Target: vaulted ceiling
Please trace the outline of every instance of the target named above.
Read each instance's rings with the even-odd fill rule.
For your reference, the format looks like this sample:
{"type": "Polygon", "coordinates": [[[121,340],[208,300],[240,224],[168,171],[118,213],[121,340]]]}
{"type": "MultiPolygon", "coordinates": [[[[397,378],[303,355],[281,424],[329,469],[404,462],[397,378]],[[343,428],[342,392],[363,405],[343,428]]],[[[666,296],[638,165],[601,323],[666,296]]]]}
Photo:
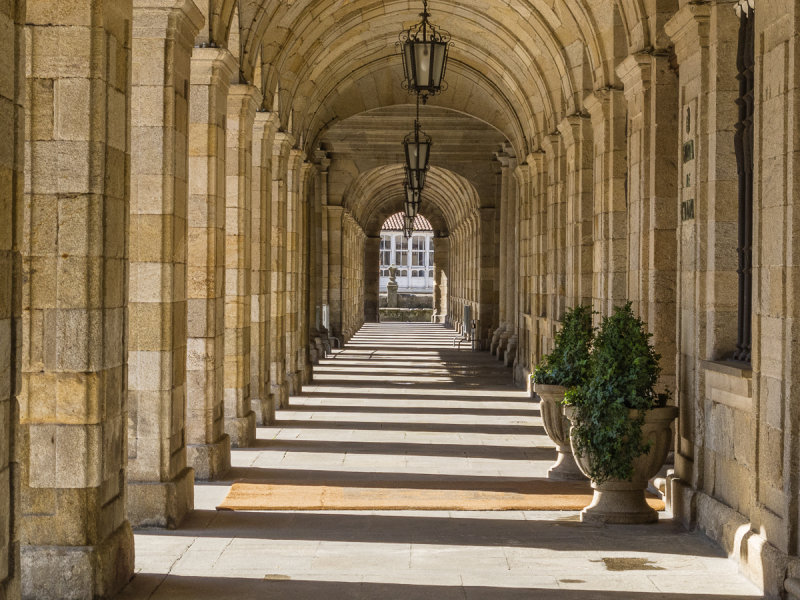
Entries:
{"type": "MultiPolygon", "coordinates": [[[[490,171],[493,154],[505,142],[522,162],[567,115],[584,114],[583,98],[594,90],[619,86],[614,67],[630,50],[648,50],[662,43],[650,33],[659,29],[659,14],[667,14],[676,0],[430,0],[431,21],[453,35],[447,75],[448,91],[432,99],[424,124],[439,140],[436,166],[467,181],[480,198],[486,195],[486,174],[490,171]],[[482,159],[485,165],[481,171],[471,168],[470,162],[482,159]]],[[[350,189],[358,178],[381,167],[390,169],[399,162],[397,148],[388,142],[390,130],[398,145],[408,125],[410,96],[401,88],[402,68],[396,45],[400,31],[419,21],[422,0],[196,0],[209,19],[200,40],[228,46],[240,59],[240,79],[254,83],[262,89],[267,107],[278,107],[284,128],[289,128],[308,155],[324,143],[335,161],[343,157],[356,167],[350,189]]]]}

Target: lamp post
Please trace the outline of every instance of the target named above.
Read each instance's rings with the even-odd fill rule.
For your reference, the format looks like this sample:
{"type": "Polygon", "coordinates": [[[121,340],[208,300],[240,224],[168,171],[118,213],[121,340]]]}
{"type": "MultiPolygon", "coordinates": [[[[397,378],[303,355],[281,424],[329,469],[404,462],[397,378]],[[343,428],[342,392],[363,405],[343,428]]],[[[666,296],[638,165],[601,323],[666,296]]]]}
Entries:
{"type": "Polygon", "coordinates": [[[423,0],[422,21],[401,33],[399,38],[405,78],[402,86],[410,92],[422,97],[423,103],[427,102],[427,97],[436,95],[447,88],[444,79],[447,63],[449,46],[451,37],[449,33],[433,25],[428,19],[429,15],[427,4],[427,0],[423,0]]]}

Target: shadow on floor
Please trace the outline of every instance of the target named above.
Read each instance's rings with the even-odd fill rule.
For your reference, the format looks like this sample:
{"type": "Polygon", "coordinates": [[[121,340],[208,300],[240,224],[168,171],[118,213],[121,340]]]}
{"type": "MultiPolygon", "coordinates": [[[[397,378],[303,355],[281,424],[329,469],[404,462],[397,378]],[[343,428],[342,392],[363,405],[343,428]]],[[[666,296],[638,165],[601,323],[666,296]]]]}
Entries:
{"type": "Polygon", "coordinates": [[[546,435],[544,427],[536,425],[491,425],[420,422],[352,421],[333,420],[329,421],[317,420],[275,420],[274,429],[287,428],[310,429],[342,429],[356,431],[394,431],[436,433],[454,433],[485,434],[506,436],[525,435],[546,435]]]}
{"type": "Polygon", "coordinates": [[[560,484],[551,480],[527,477],[491,476],[469,476],[390,472],[337,471],[305,469],[276,469],[252,467],[233,467],[225,478],[231,481],[246,480],[250,483],[268,483],[274,485],[290,485],[375,488],[395,487],[409,489],[449,490],[515,492],[533,495],[538,493],[551,494],[554,486],[564,487],[558,493],[564,495],[583,495],[591,492],[589,480],[560,484]]]}
{"type": "Polygon", "coordinates": [[[200,600],[204,599],[225,600],[291,600],[295,599],[310,600],[535,600],[742,600],[759,598],[761,596],[743,595],[612,591],[585,589],[554,589],[531,587],[522,588],[481,586],[459,586],[303,580],[286,578],[278,573],[250,578],[226,578],[152,575],[143,573],[136,576],[132,586],[152,590],[149,600],[200,600]]]}
{"type": "Polygon", "coordinates": [[[340,442],[311,440],[284,439],[260,440],[255,441],[250,450],[266,450],[290,452],[348,454],[393,455],[452,457],[459,457],[481,459],[514,460],[555,460],[557,453],[555,448],[506,446],[497,445],[451,444],[427,443],[384,442],[365,442],[344,440],[340,442]]]}
{"type": "Polygon", "coordinates": [[[389,406],[369,406],[324,404],[326,405],[308,405],[290,406],[284,411],[307,412],[356,413],[373,414],[393,414],[397,415],[412,414],[441,415],[499,416],[520,417],[539,417],[540,413],[537,407],[529,410],[519,409],[511,409],[475,408],[470,407],[460,408],[434,407],[407,407],[397,408],[389,406]]]}
{"type": "Polygon", "coordinates": [[[562,519],[553,519],[553,512],[542,513],[547,520],[528,520],[493,517],[481,512],[478,518],[454,511],[427,514],[394,512],[390,514],[377,513],[253,511],[243,512],[195,510],[177,530],[138,530],[137,535],[258,539],[263,540],[320,541],[390,544],[420,544],[433,545],[534,548],[562,552],[604,551],[623,552],[651,552],[655,549],[664,554],[716,557],[724,556],[720,549],[697,534],[688,532],[670,518],[664,518],[656,524],[606,527],[584,524],[575,520],[575,513],[565,513],[562,519]],[[669,544],[663,544],[664,537],[669,535],[669,544]]]}
{"type": "MultiPolygon", "coordinates": [[[[372,399],[396,402],[404,402],[409,400],[420,401],[426,400],[444,402],[477,402],[520,403],[532,406],[537,404],[526,396],[517,395],[509,396],[493,394],[461,396],[451,390],[446,390],[448,394],[421,394],[416,392],[408,394],[398,394],[396,389],[390,389],[383,393],[372,391],[362,391],[354,392],[352,386],[339,386],[331,384],[322,386],[321,382],[314,384],[336,391],[304,391],[297,397],[308,398],[335,399],[340,398],[351,399],[355,398],[362,399],[372,399]]],[[[512,391],[519,392],[519,390],[505,389],[506,392],[512,391]]],[[[290,403],[289,409],[293,408],[290,403]]]]}

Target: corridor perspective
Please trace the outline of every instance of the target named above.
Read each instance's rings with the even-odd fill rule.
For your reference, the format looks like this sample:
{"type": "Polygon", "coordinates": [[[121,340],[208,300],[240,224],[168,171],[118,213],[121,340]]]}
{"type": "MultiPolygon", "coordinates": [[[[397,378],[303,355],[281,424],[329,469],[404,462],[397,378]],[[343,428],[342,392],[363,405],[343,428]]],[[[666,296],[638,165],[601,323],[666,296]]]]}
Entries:
{"type": "Polygon", "coordinates": [[[432,324],[389,325],[365,325],[342,352],[337,351],[315,369],[315,379],[282,413],[272,428],[259,428],[255,447],[233,451],[233,469],[223,481],[196,485],[195,512],[175,531],[142,531],[136,535],[137,574],[119,600],[263,599],[300,600],[322,599],[473,600],[744,600],[762,598],[756,587],[736,572],[735,563],[701,534],[688,532],[665,515],[657,526],[598,527],[579,523],[576,511],[403,510],[402,502],[419,498],[393,493],[401,490],[433,491],[444,504],[460,493],[509,487],[518,488],[544,477],[556,454],[542,428],[536,402],[509,383],[501,363],[484,354],[456,348],[454,331],[432,324]],[[214,511],[228,493],[231,482],[243,481],[310,488],[315,499],[322,488],[385,488],[396,510],[214,511]]]}
{"type": "Polygon", "coordinates": [[[299,598],[510,597],[698,600],[734,597],[800,600],[800,0],[0,0],[0,600],[87,600],[285,596],[299,598]],[[573,353],[561,346],[577,313],[585,317],[573,353]],[[629,334],[602,334],[622,314],[629,334]]]}

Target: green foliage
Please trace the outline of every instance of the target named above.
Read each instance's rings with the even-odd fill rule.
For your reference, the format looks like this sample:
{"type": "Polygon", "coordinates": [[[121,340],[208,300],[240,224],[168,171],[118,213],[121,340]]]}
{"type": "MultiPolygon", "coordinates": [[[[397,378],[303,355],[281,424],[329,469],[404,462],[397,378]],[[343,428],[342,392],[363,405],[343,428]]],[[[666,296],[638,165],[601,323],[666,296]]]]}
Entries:
{"type": "Polygon", "coordinates": [[[591,464],[590,475],[596,483],[611,479],[631,480],[633,473],[633,460],[649,450],[649,442],[643,442],[641,430],[645,411],[666,404],[667,394],[656,394],[655,388],[660,373],[659,356],[650,343],[651,334],[647,332],[645,325],[632,311],[631,303],[615,309],[611,316],[604,318],[595,338],[590,361],[590,375],[586,380],[567,392],[565,402],[575,408],[572,434],[577,454],[588,456],[591,464]],[[639,409],[639,417],[634,419],[630,417],[630,409],[639,409]]]}
{"type": "Polygon", "coordinates": [[[561,330],[555,335],[555,346],[552,352],[544,357],[536,367],[532,376],[532,382],[547,385],[561,385],[569,388],[585,381],[589,374],[589,358],[594,330],[592,326],[592,311],[590,307],[579,305],[567,311],[563,317],[561,330]]]}

